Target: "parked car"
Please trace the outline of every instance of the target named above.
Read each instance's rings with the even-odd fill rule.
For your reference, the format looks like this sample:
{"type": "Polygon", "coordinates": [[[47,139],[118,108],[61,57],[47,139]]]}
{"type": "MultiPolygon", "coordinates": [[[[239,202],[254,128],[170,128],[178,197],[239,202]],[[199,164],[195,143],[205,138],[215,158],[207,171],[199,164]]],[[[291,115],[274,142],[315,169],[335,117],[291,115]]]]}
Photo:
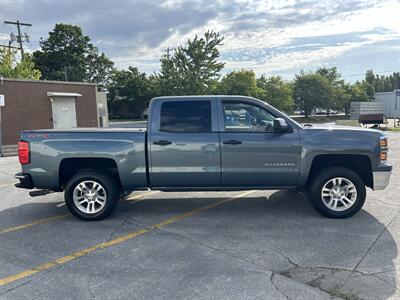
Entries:
{"type": "MultiPolygon", "coordinates": [[[[315,107],[314,114],[317,115],[327,115],[327,113],[328,109],[316,108],[315,107]]],[[[339,112],[338,111],[333,109],[329,109],[329,114],[331,115],[335,115],[339,112]]]]}
{"type": "Polygon", "coordinates": [[[350,217],[360,210],[366,198],[366,188],[383,189],[388,185],[392,167],[387,161],[388,139],[380,131],[358,128],[322,128],[304,127],[276,109],[264,102],[253,98],[237,96],[185,96],[181,97],[158,97],[151,100],[147,128],[131,129],[65,129],[23,131],[19,144],[19,158],[23,171],[15,176],[21,181],[16,186],[20,188],[39,189],[30,194],[42,195],[51,191],[64,192],[66,205],[74,216],[86,220],[100,220],[109,215],[116,207],[122,192],[138,190],[189,191],[262,189],[305,189],[314,208],[324,216],[335,218],[350,217]]]}
{"type": "Polygon", "coordinates": [[[305,111],[300,109],[296,109],[293,114],[296,115],[305,115],[305,111]]]}

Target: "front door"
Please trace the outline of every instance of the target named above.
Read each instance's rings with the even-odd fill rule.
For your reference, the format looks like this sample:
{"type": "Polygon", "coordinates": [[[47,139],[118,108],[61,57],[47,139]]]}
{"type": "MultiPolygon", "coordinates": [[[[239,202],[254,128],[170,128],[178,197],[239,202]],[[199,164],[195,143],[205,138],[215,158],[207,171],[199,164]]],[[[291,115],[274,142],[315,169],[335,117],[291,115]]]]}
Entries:
{"type": "Polygon", "coordinates": [[[252,186],[256,187],[291,186],[297,185],[299,174],[300,151],[301,151],[299,134],[296,128],[291,128],[288,132],[282,133],[274,132],[273,127],[273,122],[276,117],[265,108],[251,102],[227,101],[223,101],[219,103],[223,116],[223,127],[220,135],[221,143],[222,186],[252,186]]]}
{"type": "Polygon", "coordinates": [[[150,167],[150,183],[152,187],[211,187],[220,185],[220,143],[216,125],[216,110],[211,108],[216,105],[215,100],[165,100],[156,102],[152,108],[152,114],[151,118],[158,121],[151,122],[151,128],[149,133],[150,167]]]}
{"type": "Polygon", "coordinates": [[[72,128],[77,127],[76,116],[75,101],[75,97],[52,97],[52,106],[53,126],[55,129],[66,128],[72,128]]]}

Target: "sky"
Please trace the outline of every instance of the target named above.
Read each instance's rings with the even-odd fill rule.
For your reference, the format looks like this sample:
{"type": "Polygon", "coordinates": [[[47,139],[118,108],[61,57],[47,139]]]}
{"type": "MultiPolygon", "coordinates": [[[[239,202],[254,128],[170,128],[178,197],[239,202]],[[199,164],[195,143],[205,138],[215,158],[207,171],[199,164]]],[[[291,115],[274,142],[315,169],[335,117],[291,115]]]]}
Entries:
{"type": "Polygon", "coordinates": [[[226,63],[224,72],[242,69],[253,69],[257,75],[280,75],[286,79],[290,79],[301,70],[312,70],[324,66],[328,67],[336,66],[345,79],[351,82],[363,79],[366,69],[372,69],[377,73],[387,75],[400,69],[400,0],[336,0],[332,1],[286,0],[281,1],[269,0],[130,0],[0,0],[0,44],[8,44],[10,32],[16,33],[16,26],[3,24],[4,20],[32,23],[32,27],[22,29],[30,35],[30,43],[25,43],[28,52],[38,49],[40,37],[45,39],[56,23],[66,23],[79,25],[98,48],[114,61],[118,69],[134,66],[147,73],[158,72],[160,55],[168,48],[173,48],[208,30],[218,31],[225,37],[224,44],[220,49],[220,59],[226,63]]]}

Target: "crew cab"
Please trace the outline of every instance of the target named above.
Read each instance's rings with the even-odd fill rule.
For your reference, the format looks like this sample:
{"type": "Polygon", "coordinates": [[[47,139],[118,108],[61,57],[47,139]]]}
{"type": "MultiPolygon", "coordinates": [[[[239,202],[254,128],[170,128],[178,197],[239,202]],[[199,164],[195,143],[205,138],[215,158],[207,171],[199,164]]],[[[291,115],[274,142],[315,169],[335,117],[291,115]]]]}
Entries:
{"type": "Polygon", "coordinates": [[[392,166],[387,162],[388,140],[381,131],[358,128],[344,128],[336,127],[316,128],[300,125],[288,116],[262,101],[250,97],[234,96],[182,96],[178,97],[158,97],[151,100],[147,128],[127,129],[59,129],[23,131],[19,144],[19,158],[23,171],[15,175],[21,182],[15,185],[20,188],[38,189],[31,194],[44,194],[50,191],[63,192],[66,204],[73,215],[84,220],[101,220],[111,213],[124,193],[137,190],[188,191],[265,189],[296,189],[306,190],[311,204],[318,212],[327,217],[342,218],[352,216],[360,210],[366,198],[366,187],[376,190],[385,188],[389,182],[392,166]]]}

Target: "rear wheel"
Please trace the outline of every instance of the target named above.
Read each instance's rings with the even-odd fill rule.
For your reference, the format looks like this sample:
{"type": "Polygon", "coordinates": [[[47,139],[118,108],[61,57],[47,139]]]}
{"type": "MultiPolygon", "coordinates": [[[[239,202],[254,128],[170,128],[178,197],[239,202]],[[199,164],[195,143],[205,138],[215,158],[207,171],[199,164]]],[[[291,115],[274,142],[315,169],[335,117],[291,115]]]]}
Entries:
{"type": "Polygon", "coordinates": [[[64,194],[66,205],[73,215],[83,220],[91,221],[104,219],[114,210],[118,203],[120,196],[119,186],[113,179],[111,175],[97,171],[85,171],[77,174],[68,181],[64,194]]]}
{"type": "Polygon", "coordinates": [[[313,178],[308,190],[308,194],[310,202],[315,209],[322,215],[333,218],[346,218],[354,215],[361,209],[365,201],[366,195],[366,190],[365,185],[361,177],[355,171],[341,167],[330,167],[322,170],[315,176],[313,178]]]}

